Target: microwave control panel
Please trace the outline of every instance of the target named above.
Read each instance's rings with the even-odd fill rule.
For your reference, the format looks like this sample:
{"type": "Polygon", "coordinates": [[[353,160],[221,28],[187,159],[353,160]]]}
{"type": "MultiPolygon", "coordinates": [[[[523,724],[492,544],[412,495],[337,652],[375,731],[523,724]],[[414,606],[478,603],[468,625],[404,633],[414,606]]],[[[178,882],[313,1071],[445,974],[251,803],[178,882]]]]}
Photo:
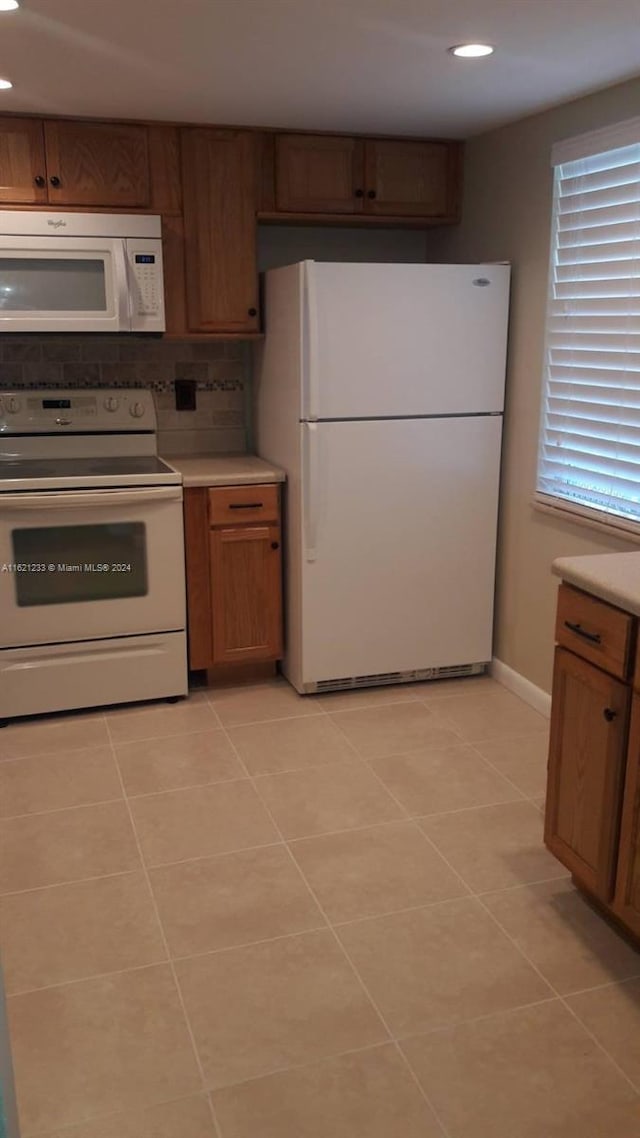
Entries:
{"type": "Polygon", "coordinates": [[[162,246],[160,239],[127,239],[127,253],[131,286],[131,318],[133,331],[163,331],[165,327],[162,246]]]}

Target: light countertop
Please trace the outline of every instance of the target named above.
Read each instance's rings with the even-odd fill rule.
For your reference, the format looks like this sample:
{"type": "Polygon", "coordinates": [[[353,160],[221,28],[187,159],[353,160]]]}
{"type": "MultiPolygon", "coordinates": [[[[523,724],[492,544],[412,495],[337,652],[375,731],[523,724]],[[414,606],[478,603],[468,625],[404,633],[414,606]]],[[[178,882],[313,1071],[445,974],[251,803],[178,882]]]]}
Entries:
{"type": "Polygon", "coordinates": [[[248,454],[230,454],[228,455],[184,455],[178,456],[160,455],[166,462],[182,475],[184,487],[243,485],[283,482],[286,478],[285,471],[254,455],[248,454]]]}
{"type": "Polygon", "coordinates": [[[589,555],[556,559],[552,566],[552,572],[568,583],[633,614],[640,616],[640,553],[630,552],[598,555],[589,555]]]}

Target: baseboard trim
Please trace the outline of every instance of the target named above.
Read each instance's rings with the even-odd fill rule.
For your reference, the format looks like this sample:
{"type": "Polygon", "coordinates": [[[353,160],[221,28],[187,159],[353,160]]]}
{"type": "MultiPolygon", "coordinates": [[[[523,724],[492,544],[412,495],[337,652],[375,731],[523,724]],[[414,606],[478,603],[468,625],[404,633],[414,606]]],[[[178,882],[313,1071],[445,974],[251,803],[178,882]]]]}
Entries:
{"type": "Polygon", "coordinates": [[[546,718],[550,718],[551,710],[551,695],[530,681],[500,660],[494,656],[489,669],[491,676],[546,718]]]}

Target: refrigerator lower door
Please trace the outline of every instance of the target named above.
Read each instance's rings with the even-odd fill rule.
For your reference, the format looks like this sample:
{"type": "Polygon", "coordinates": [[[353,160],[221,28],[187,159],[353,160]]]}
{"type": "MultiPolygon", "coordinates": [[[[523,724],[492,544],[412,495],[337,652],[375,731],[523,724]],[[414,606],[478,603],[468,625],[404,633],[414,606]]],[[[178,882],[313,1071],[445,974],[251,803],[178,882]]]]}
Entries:
{"type": "Polygon", "coordinates": [[[455,418],[317,423],[311,436],[307,425],[301,424],[303,463],[300,540],[289,586],[297,597],[289,633],[296,648],[284,670],[299,691],[314,691],[319,684],[485,662],[491,659],[497,516],[502,419],[499,415],[455,418]]]}

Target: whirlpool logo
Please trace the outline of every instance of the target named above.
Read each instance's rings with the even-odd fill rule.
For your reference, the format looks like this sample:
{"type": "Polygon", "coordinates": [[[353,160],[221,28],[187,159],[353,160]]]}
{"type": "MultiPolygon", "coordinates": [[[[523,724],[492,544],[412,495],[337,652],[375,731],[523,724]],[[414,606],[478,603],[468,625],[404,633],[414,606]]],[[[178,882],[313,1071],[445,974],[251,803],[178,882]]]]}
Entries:
{"type": "Polygon", "coordinates": [[[57,229],[61,227],[66,227],[67,223],[61,219],[48,219],[47,224],[51,227],[57,229]]]}

